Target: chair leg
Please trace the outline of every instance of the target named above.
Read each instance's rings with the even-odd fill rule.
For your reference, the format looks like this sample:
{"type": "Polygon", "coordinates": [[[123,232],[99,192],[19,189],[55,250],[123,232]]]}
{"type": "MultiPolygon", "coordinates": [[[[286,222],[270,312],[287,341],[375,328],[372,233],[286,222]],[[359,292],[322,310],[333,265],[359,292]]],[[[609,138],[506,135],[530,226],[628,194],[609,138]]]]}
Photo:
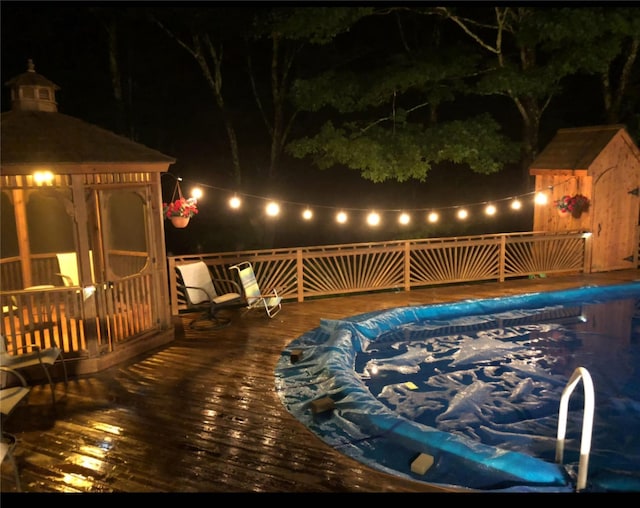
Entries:
{"type": "Polygon", "coordinates": [[[66,394],[68,390],[68,375],[66,365],[62,351],[61,351],[59,356],[63,367],[64,376],[65,392],[66,394]]]}
{"type": "Polygon", "coordinates": [[[231,319],[223,317],[218,316],[216,312],[205,312],[190,322],[189,327],[193,329],[211,329],[213,330],[225,327],[230,325],[231,319]],[[207,324],[203,326],[195,326],[199,322],[206,322],[207,324]]]}
{"type": "Polygon", "coordinates": [[[20,477],[19,471],[13,453],[17,441],[16,437],[3,431],[2,438],[6,443],[8,447],[5,454],[4,458],[8,460],[13,468],[16,488],[16,492],[22,492],[20,477]]]}
{"type": "Polygon", "coordinates": [[[48,380],[50,386],[53,406],[55,407],[56,402],[55,391],[55,386],[52,378],[48,368],[47,369],[46,365],[42,364],[44,370],[48,380]]]}

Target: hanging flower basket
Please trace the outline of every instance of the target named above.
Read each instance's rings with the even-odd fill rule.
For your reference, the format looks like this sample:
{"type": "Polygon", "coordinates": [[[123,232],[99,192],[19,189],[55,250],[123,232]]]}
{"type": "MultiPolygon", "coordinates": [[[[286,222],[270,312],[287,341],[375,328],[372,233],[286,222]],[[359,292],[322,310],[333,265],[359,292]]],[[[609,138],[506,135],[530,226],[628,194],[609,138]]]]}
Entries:
{"type": "Polygon", "coordinates": [[[566,195],[554,202],[559,214],[564,217],[571,216],[575,218],[580,218],[581,214],[588,211],[590,204],[589,198],[581,194],[576,194],[572,196],[566,195]]]}
{"type": "Polygon", "coordinates": [[[183,217],[175,216],[170,218],[172,225],[177,228],[184,228],[189,224],[190,218],[186,217],[183,217]]]}
{"type": "Polygon", "coordinates": [[[198,213],[197,202],[195,198],[184,199],[178,182],[176,182],[176,187],[173,194],[171,203],[163,203],[163,214],[166,219],[171,221],[174,227],[179,228],[183,228],[187,226],[191,217],[198,213]],[[178,196],[176,200],[176,195],[178,196]]]}

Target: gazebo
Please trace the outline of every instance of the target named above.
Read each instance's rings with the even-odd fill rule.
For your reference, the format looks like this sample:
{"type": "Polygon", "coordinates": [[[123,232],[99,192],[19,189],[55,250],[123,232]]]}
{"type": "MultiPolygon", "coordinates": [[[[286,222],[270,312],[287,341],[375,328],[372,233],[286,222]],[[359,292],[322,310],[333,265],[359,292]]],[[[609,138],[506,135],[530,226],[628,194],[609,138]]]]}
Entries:
{"type": "Polygon", "coordinates": [[[160,177],[176,159],[106,130],[58,112],[55,94],[59,87],[36,72],[30,60],[27,71],[5,83],[11,90],[12,110],[1,114],[0,210],[1,215],[0,274],[0,295],[3,311],[0,331],[10,353],[17,348],[46,347],[55,342],[62,348],[68,371],[78,374],[95,372],[173,340],[174,328],[170,312],[160,177]]]}

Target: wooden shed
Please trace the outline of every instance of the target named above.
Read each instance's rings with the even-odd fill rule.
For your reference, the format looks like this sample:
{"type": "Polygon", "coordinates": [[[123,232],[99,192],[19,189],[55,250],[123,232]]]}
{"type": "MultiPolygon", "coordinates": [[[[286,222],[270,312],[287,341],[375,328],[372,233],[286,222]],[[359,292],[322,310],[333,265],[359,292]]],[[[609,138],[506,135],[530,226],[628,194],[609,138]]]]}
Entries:
{"type": "Polygon", "coordinates": [[[2,225],[0,251],[0,295],[3,313],[0,330],[10,352],[57,344],[63,349],[68,370],[77,374],[94,372],[173,340],[174,327],[169,304],[163,217],[161,179],[175,159],[143,145],[83,121],[58,112],[55,93],[59,87],[36,72],[30,60],[26,71],[5,83],[11,90],[12,110],[1,114],[0,204],[2,225]]]}
{"type": "Polygon", "coordinates": [[[530,166],[530,174],[535,176],[535,192],[547,194],[547,203],[535,205],[533,231],[568,231],[581,230],[591,234],[586,246],[585,260],[587,273],[632,268],[638,267],[640,209],[640,151],[623,125],[606,125],[576,128],[561,129],[530,166]],[[555,203],[564,196],[574,196],[580,193],[590,199],[590,207],[578,217],[559,211],[555,203]]]}

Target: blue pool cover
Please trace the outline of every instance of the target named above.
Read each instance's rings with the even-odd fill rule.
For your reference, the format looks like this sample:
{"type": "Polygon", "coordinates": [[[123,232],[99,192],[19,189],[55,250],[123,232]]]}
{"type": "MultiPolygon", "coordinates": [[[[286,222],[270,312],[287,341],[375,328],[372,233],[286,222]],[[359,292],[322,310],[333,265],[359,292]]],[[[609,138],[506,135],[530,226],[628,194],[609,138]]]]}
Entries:
{"type": "Polygon", "coordinates": [[[395,329],[416,323],[451,329],[471,316],[477,321],[496,319],[495,315],[519,317],[562,306],[626,298],[640,298],[640,282],[608,286],[591,286],[567,290],[421,306],[404,307],[358,315],[340,320],[321,320],[319,327],[308,332],[291,342],[281,355],[275,371],[276,389],[287,410],[325,442],[347,455],[381,471],[433,485],[457,490],[521,492],[574,492],[575,488],[564,466],[522,453],[484,444],[461,434],[443,431],[402,417],[374,396],[354,367],[357,355],[373,348],[377,341],[395,329]],[[421,453],[433,457],[433,465],[425,471],[412,472],[411,464],[421,453]],[[331,408],[324,412],[317,403],[329,401],[331,408]]]}

